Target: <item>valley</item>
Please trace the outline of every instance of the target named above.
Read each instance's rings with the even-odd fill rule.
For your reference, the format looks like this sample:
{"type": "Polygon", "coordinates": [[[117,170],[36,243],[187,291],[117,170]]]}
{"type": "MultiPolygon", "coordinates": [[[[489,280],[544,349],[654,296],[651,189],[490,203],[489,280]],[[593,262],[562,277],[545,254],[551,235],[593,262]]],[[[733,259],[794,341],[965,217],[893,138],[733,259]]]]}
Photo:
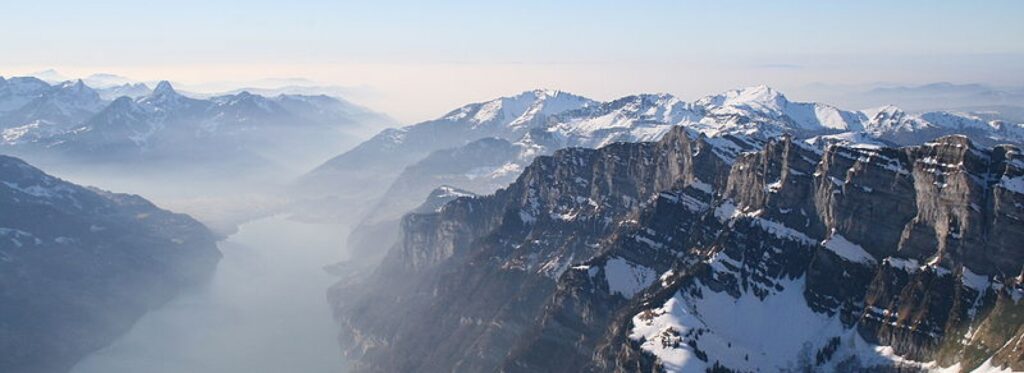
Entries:
{"type": "MultiPolygon", "coordinates": [[[[248,92],[194,99],[161,82],[154,90],[108,102],[84,83],[49,84],[14,77],[6,80],[9,106],[65,100],[65,90],[93,98],[75,114],[25,128],[12,124],[0,149],[24,156],[28,163],[8,157],[0,201],[29,215],[4,215],[0,253],[12,269],[13,315],[60,318],[28,297],[32,285],[62,295],[51,301],[80,305],[82,318],[68,325],[102,329],[103,339],[79,341],[59,366],[34,366],[24,371],[118,372],[593,371],[909,370],[914,371],[1024,369],[1020,319],[1024,255],[1014,243],[1024,238],[1024,164],[1021,159],[1024,125],[1000,114],[947,110],[911,113],[894,106],[850,111],[823,103],[794,101],[766,84],[730,90],[688,102],[669,94],[636,94],[601,102],[563,91],[540,89],[465,105],[432,120],[381,131],[365,140],[354,133],[373,112],[337,108],[345,101],[301,96],[262,97],[248,92]],[[158,286],[159,277],[133,273],[139,261],[162,276],[167,255],[183,255],[183,286],[158,286]],[[117,303],[78,303],[77,291],[114,292],[125,301],[147,300],[112,318],[117,303]],[[156,205],[176,212],[189,229],[173,230],[148,220],[156,205]],[[88,288],[44,267],[51,262],[104,280],[88,288]],[[180,234],[195,234],[210,252],[179,254],[194,246],[180,234]],[[67,215],[68,225],[41,225],[53,209],[67,215]],[[63,261],[59,248],[72,248],[82,259],[63,261]],[[27,87],[43,92],[34,101],[18,95],[27,87]],[[141,196],[117,195],[104,190],[129,191],[141,196]],[[28,251],[26,242],[49,251],[28,251]]],[[[30,345],[16,365],[67,347],[30,345]]],[[[5,118],[19,120],[34,109],[11,111],[5,118]]],[[[46,327],[23,331],[45,341],[46,327]]]]}
{"type": "Polygon", "coordinates": [[[343,372],[345,365],[337,349],[335,327],[324,296],[326,289],[338,279],[324,271],[324,265],[345,259],[345,250],[338,244],[344,241],[345,229],[336,225],[300,223],[279,215],[244,223],[237,232],[218,244],[224,256],[212,278],[204,286],[182,294],[164,306],[145,315],[114,343],[94,353],[76,365],[71,373],[139,372],[169,373],[180,372],[273,372],[296,371],[315,373],[343,372]]]}

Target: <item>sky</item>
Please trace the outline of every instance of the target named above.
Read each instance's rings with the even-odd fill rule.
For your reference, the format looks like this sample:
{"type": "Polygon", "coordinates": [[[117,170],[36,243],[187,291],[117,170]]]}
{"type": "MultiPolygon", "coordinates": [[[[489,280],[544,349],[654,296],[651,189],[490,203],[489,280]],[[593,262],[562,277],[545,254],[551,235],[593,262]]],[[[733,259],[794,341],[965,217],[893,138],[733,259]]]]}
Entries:
{"type": "Polygon", "coordinates": [[[1005,85],[1024,85],[1024,1],[1006,0],[970,1],[608,1],[453,1],[379,0],[375,1],[265,0],[234,1],[40,0],[32,1],[4,1],[0,37],[0,76],[20,75],[51,68],[71,77],[101,72],[147,81],[165,79],[188,84],[218,83],[242,85],[266,78],[305,78],[320,84],[352,87],[357,100],[407,123],[433,118],[463,104],[536,88],[554,88],[602,99],[642,92],[668,92],[687,99],[743,86],[767,83],[798,99],[810,83],[851,85],[880,83],[922,84],[940,81],[1005,85]]]}

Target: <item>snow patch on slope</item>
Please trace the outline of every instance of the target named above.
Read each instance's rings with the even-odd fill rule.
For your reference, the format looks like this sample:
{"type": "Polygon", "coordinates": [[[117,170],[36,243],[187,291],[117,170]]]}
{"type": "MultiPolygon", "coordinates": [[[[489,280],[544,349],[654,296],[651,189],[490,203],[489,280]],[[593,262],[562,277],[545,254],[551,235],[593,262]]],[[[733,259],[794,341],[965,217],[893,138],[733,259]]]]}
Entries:
{"type": "Polygon", "coordinates": [[[839,320],[813,311],[808,307],[803,295],[804,279],[781,280],[779,284],[784,289],[762,300],[753,294],[744,292],[739,298],[701,286],[702,297],[679,293],[660,307],[634,316],[630,338],[642,341],[641,348],[655,355],[668,372],[704,371],[717,360],[728,363],[729,368],[749,371],[794,369],[801,356],[811,356],[831,338],[845,333],[839,320]],[[697,355],[707,355],[709,361],[703,361],[697,355]]]}
{"type": "Polygon", "coordinates": [[[1006,368],[995,366],[991,358],[990,358],[972,372],[977,373],[1011,373],[1015,372],[1010,368],[1008,367],[1004,367],[1006,368]]]}
{"type": "Polygon", "coordinates": [[[832,236],[821,243],[824,247],[847,261],[869,265],[874,264],[876,261],[874,257],[860,246],[846,239],[841,234],[833,233],[832,236]]]}
{"type": "Polygon", "coordinates": [[[991,286],[988,276],[977,274],[965,266],[963,269],[961,276],[961,282],[966,287],[977,291],[983,293],[991,286]]]}
{"type": "Polygon", "coordinates": [[[616,257],[607,261],[604,268],[610,293],[614,294],[617,293],[627,298],[632,298],[633,296],[651,285],[658,277],[657,273],[653,270],[649,268],[629,262],[624,259],[616,257]]]}
{"type": "Polygon", "coordinates": [[[1024,194],[1024,176],[1011,177],[1003,176],[1000,181],[998,185],[1007,190],[1020,194],[1024,194]]]}
{"type": "Polygon", "coordinates": [[[694,283],[697,291],[681,291],[660,306],[640,313],[633,317],[629,338],[641,342],[640,348],[654,355],[666,372],[703,372],[719,362],[726,368],[741,371],[834,371],[839,363],[855,359],[866,369],[897,364],[932,371],[957,371],[958,365],[944,368],[933,362],[918,362],[905,359],[895,353],[891,347],[874,345],[864,340],[854,328],[846,329],[838,318],[815,312],[808,306],[804,297],[805,278],[779,279],[778,288],[772,289],[767,297],[761,298],[750,292],[744,292],[738,297],[715,291],[698,281],[694,283]],[[834,352],[826,362],[817,362],[818,353],[830,345],[834,352]]]}

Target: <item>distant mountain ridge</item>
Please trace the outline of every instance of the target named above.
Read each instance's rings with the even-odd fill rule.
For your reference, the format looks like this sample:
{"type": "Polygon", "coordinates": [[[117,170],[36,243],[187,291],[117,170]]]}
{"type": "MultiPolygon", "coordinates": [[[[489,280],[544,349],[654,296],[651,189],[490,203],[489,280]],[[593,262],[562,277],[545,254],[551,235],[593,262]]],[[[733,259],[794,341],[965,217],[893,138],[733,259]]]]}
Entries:
{"type": "Polygon", "coordinates": [[[125,162],[136,159],[187,159],[248,158],[254,162],[261,157],[287,162],[296,143],[307,142],[308,149],[329,148],[367,128],[391,121],[386,117],[342,100],[326,96],[281,95],[266,97],[245,92],[202,99],[192,98],[178,92],[166,81],[160,82],[151,90],[142,83],[127,83],[94,90],[81,80],[51,85],[34,77],[0,79],[0,150],[29,157],[67,158],[83,161],[125,162]],[[106,101],[110,94],[119,94],[111,101],[106,101]]]}
{"type": "Polygon", "coordinates": [[[50,128],[57,130],[67,129],[73,123],[80,122],[99,111],[107,104],[96,92],[85,85],[82,81],[66,82],[52,86],[36,78],[11,78],[7,79],[0,77],[0,129],[3,129],[5,143],[16,136],[8,129],[22,129],[26,131],[29,127],[50,128]]]}
{"type": "MultiPolygon", "coordinates": [[[[649,141],[657,139],[673,126],[684,126],[711,137],[734,135],[751,135],[765,139],[787,133],[801,138],[846,133],[861,133],[867,137],[900,145],[909,145],[918,141],[906,137],[907,132],[927,131],[927,137],[964,133],[980,144],[991,145],[1001,142],[1024,143],[1024,125],[996,118],[984,118],[970,113],[934,112],[913,115],[894,108],[876,111],[847,111],[826,104],[793,102],[772,88],[762,85],[713,95],[688,103],[666,94],[630,96],[604,103],[558,91],[538,90],[464,106],[437,119],[383,132],[352,150],[326,162],[308,175],[308,179],[329,182],[334,172],[344,174],[347,167],[357,163],[365,166],[365,162],[386,163],[391,154],[397,152],[411,159],[418,159],[432,151],[465,144],[486,137],[495,137],[518,143],[558,148],[570,146],[596,147],[616,141],[649,141]]],[[[394,165],[399,169],[410,163],[408,159],[394,165]]],[[[305,183],[316,185],[319,181],[305,183]]]]}
{"type": "Polygon", "coordinates": [[[818,100],[838,104],[843,107],[865,108],[895,105],[907,111],[916,113],[947,110],[964,111],[979,111],[997,107],[1013,121],[1024,121],[1019,113],[1024,107],[1024,87],[1019,86],[966,83],[937,82],[919,85],[904,85],[889,83],[873,83],[858,85],[842,85],[822,83],[816,83],[803,86],[800,90],[805,97],[813,97],[818,100]]]}

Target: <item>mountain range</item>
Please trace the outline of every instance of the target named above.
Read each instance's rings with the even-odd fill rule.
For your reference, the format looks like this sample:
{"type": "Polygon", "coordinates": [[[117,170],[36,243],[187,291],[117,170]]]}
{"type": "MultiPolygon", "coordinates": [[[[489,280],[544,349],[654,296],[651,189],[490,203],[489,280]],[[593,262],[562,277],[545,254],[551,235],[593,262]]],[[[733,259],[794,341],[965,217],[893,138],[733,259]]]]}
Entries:
{"type": "MultiPolygon", "coordinates": [[[[998,112],[942,111],[908,112],[894,106],[849,111],[822,103],[796,102],[766,85],[728,91],[687,102],[668,94],[639,94],[604,102],[556,90],[537,90],[463,106],[431,121],[385,130],[297,179],[291,191],[296,218],[339,219],[356,225],[348,241],[353,263],[329,267],[345,278],[329,290],[328,299],[340,328],[339,343],[355,371],[975,371],[1024,370],[1024,308],[1024,254],[1017,243],[1024,240],[1024,124],[998,112]]],[[[118,336],[141,314],[208,276],[219,258],[212,233],[196,220],[158,208],[140,197],[82,187],[48,175],[16,158],[0,156],[0,208],[0,242],[0,314],[1,370],[59,371],[118,336]]],[[[138,90],[112,99],[82,81],[51,84],[35,78],[0,78],[0,151],[76,164],[197,165],[241,175],[273,163],[287,164],[335,149],[355,129],[387,118],[333,97],[295,95],[262,96],[248,91],[203,98],[178,93],[167,81],[150,88],[102,76],[111,89],[138,90]]]]}
{"type": "Polygon", "coordinates": [[[821,103],[792,102],[776,90],[764,85],[729,91],[688,102],[667,94],[642,94],[601,102],[559,91],[537,90],[469,105],[452,111],[438,119],[382,132],[353,149],[322,164],[299,181],[297,191],[304,198],[317,195],[307,207],[307,213],[318,218],[337,218],[337,211],[346,211],[345,218],[350,219],[352,210],[362,211],[359,226],[352,234],[350,246],[368,256],[381,255],[380,242],[395,242],[400,216],[417,206],[435,187],[446,185],[486,195],[512,182],[535,157],[569,147],[595,148],[617,142],[656,141],[674,127],[683,127],[694,134],[701,134],[718,145],[713,149],[730,159],[785,134],[820,144],[848,144],[862,146],[916,145],[949,134],[965,134],[982,147],[1003,143],[1024,144],[1024,124],[1001,118],[997,113],[940,111],[911,114],[892,106],[857,111],[845,110],[821,103]]]}
{"type": "MultiPolygon", "coordinates": [[[[793,102],[770,87],[758,86],[705,97],[689,104],[669,95],[635,95],[603,103],[562,92],[542,90],[465,106],[436,120],[384,132],[319,167],[300,181],[365,197],[378,195],[349,239],[364,274],[341,281],[328,293],[341,329],[339,340],[356,371],[840,371],[999,371],[1024,369],[1024,324],[1020,320],[1024,255],[1017,244],[1024,236],[1024,168],[1019,146],[1024,142],[1024,125],[991,113],[944,111],[909,113],[893,106],[851,112],[820,103],[793,102]],[[358,173],[368,168],[377,170],[370,179],[358,173]]],[[[342,197],[345,209],[321,205],[351,215],[353,204],[342,197]]]]}
{"type": "Polygon", "coordinates": [[[91,88],[81,80],[51,85],[37,78],[17,77],[8,79],[0,78],[0,146],[4,151],[34,159],[57,159],[76,162],[158,162],[185,163],[197,160],[216,162],[228,160],[260,164],[293,162],[296,158],[309,157],[294,149],[302,143],[306,152],[328,151],[351,141],[358,132],[391,121],[384,116],[336,98],[325,96],[282,95],[265,97],[245,92],[202,99],[192,98],[179,93],[165,80],[151,90],[140,82],[109,86],[106,91],[91,88]],[[108,101],[110,90],[116,90],[119,97],[108,101]]]}
{"type": "Polygon", "coordinates": [[[729,371],[993,371],[1024,369],[1022,308],[1024,253],[1017,244],[1024,236],[1024,164],[1017,146],[980,147],[964,135],[945,136],[920,145],[901,147],[813,142],[785,135],[738,154],[720,141],[676,125],[656,142],[611,143],[597,149],[569,148],[535,158],[513,183],[488,196],[461,195],[439,208],[420,209],[403,217],[401,240],[388,250],[384,260],[359,281],[339,282],[329,295],[342,329],[339,339],[357,371],[729,371]]]}

